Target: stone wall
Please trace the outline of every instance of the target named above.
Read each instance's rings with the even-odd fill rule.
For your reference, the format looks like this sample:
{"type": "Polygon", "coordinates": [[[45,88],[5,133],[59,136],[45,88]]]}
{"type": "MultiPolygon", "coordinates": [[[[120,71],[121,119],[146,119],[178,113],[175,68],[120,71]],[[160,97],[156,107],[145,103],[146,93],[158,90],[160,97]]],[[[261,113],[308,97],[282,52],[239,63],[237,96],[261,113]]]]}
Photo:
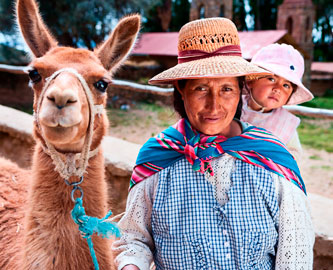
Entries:
{"type": "MultiPolygon", "coordinates": [[[[108,183],[109,198],[109,204],[114,216],[122,213],[125,209],[128,188],[131,171],[135,163],[135,160],[141,146],[137,144],[127,142],[110,136],[106,136],[102,143],[105,159],[106,178],[108,183]]],[[[0,105],[0,154],[15,162],[19,162],[20,166],[29,167],[33,145],[32,133],[33,119],[31,115],[0,105]]],[[[333,220],[333,216],[326,212],[333,210],[333,200],[314,194],[308,194],[312,210],[312,218],[316,233],[316,239],[314,249],[314,270],[333,270],[333,233],[332,228],[333,220]]]]}

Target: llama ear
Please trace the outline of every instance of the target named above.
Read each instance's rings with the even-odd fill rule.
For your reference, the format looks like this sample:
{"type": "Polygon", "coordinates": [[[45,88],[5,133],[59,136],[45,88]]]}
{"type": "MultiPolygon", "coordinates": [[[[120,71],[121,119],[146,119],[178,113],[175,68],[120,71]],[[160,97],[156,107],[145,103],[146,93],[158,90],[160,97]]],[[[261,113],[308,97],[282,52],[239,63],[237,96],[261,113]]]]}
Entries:
{"type": "Polygon", "coordinates": [[[130,52],[133,46],[140,28],[140,15],[132,15],[126,17],[119,21],[116,27],[112,32],[108,39],[98,47],[95,51],[96,54],[102,63],[105,69],[109,70],[115,69],[125,60],[127,56],[130,52]]]}
{"type": "Polygon", "coordinates": [[[41,17],[39,11],[37,3],[33,0],[18,0],[16,6],[16,14],[18,22],[19,27],[25,41],[36,58],[42,56],[53,47],[57,46],[57,42],[52,36],[48,30],[41,17]]]}

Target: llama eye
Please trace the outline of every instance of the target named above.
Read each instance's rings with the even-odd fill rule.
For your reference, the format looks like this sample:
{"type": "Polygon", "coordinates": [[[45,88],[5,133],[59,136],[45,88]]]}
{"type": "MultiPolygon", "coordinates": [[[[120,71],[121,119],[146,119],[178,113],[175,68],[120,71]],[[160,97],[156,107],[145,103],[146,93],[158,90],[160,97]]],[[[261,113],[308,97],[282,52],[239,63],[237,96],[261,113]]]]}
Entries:
{"type": "Polygon", "coordinates": [[[29,71],[29,76],[30,80],[34,83],[36,83],[40,81],[41,81],[41,76],[36,69],[32,69],[34,70],[29,71]]]}
{"type": "Polygon", "coordinates": [[[106,90],[108,86],[108,82],[107,82],[103,80],[101,80],[97,81],[95,84],[94,82],[94,87],[98,90],[104,93],[106,90]]]}

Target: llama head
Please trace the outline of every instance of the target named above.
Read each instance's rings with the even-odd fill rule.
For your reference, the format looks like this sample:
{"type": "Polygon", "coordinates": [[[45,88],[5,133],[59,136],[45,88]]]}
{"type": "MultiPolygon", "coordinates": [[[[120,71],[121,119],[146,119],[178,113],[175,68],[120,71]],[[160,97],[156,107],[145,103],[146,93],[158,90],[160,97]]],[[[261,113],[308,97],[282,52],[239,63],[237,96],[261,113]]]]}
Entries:
{"type": "Polygon", "coordinates": [[[140,15],[133,15],[122,18],[106,40],[93,51],[82,49],[58,46],[57,42],[50,32],[40,16],[37,3],[33,0],[18,0],[16,6],[17,17],[20,30],[24,39],[31,51],[33,59],[29,66],[29,72],[30,82],[34,91],[34,110],[37,115],[37,120],[35,126],[35,136],[39,139],[49,141],[59,152],[81,152],[89,128],[94,131],[91,148],[97,147],[106,130],[107,119],[103,109],[95,118],[94,126],[90,128],[95,109],[106,105],[106,91],[111,79],[111,75],[125,59],[133,46],[140,27],[140,15]]]}

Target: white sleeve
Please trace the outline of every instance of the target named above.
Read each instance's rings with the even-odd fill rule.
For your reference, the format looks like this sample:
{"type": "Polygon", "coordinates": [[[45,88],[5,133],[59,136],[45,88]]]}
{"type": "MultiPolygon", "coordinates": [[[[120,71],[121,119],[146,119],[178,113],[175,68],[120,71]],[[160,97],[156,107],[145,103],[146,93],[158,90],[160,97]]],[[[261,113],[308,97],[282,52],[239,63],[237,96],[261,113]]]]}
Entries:
{"type": "Polygon", "coordinates": [[[155,189],[158,179],[158,172],[152,176],[137,184],[130,190],[127,200],[126,212],[118,223],[121,230],[121,237],[113,243],[112,248],[116,257],[115,262],[118,270],[122,269],[125,265],[132,264],[136,265],[141,270],[148,270],[153,259],[152,251],[154,250],[154,244],[151,232],[151,214],[154,195],[155,197],[155,189]]]}
{"type": "Polygon", "coordinates": [[[315,237],[314,230],[312,224],[308,200],[304,192],[294,184],[281,177],[273,174],[279,195],[279,229],[278,227],[279,235],[275,267],[276,270],[299,270],[297,269],[309,270],[313,270],[313,248],[315,237]]]}
{"type": "Polygon", "coordinates": [[[286,145],[288,149],[294,157],[298,163],[300,162],[303,154],[303,151],[299,137],[297,132],[297,130],[291,138],[286,145]]]}

